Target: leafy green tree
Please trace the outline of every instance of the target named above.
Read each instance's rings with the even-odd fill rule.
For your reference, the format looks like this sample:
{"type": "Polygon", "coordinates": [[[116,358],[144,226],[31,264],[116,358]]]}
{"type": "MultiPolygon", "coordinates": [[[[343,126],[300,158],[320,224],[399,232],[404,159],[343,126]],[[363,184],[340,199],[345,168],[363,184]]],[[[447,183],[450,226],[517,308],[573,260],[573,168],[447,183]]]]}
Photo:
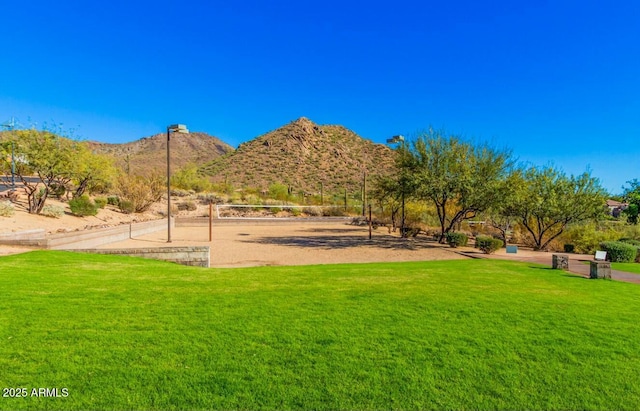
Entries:
{"type": "Polygon", "coordinates": [[[604,215],[607,193],[601,186],[598,179],[591,176],[588,171],[578,176],[568,176],[556,169],[551,167],[540,168],[532,167],[519,174],[515,175],[512,185],[514,191],[502,210],[505,215],[517,216],[519,222],[530,236],[536,249],[544,250],[548,247],[549,243],[559,236],[569,224],[600,218],[604,215]]]}
{"type": "Polygon", "coordinates": [[[112,158],[104,155],[93,153],[85,143],[80,143],[75,146],[74,159],[72,167],[72,181],[75,185],[73,195],[74,198],[82,197],[86,192],[92,193],[95,192],[104,192],[110,188],[114,183],[116,178],[117,172],[112,158]]]}
{"type": "Polygon", "coordinates": [[[14,144],[16,159],[16,175],[23,184],[28,201],[28,211],[35,214],[39,214],[44,206],[47,199],[51,193],[61,186],[66,186],[71,181],[73,173],[74,157],[76,142],[72,140],[66,139],[47,131],[38,131],[34,129],[13,131],[11,138],[14,144]]]}
{"type": "Polygon", "coordinates": [[[462,140],[455,136],[446,136],[433,130],[429,130],[410,145],[405,145],[400,149],[402,153],[399,157],[399,167],[408,179],[411,196],[417,200],[431,202],[435,206],[440,226],[440,243],[444,242],[447,233],[455,229],[463,220],[473,218],[499,200],[495,194],[500,181],[504,178],[511,164],[511,152],[496,149],[483,144],[476,145],[462,140]]]}
{"type": "Polygon", "coordinates": [[[628,203],[629,205],[627,209],[623,211],[627,216],[629,223],[633,224],[637,224],[639,219],[640,205],[640,182],[638,179],[634,179],[626,182],[630,187],[623,187],[624,191],[623,196],[624,201],[628,203]]]}

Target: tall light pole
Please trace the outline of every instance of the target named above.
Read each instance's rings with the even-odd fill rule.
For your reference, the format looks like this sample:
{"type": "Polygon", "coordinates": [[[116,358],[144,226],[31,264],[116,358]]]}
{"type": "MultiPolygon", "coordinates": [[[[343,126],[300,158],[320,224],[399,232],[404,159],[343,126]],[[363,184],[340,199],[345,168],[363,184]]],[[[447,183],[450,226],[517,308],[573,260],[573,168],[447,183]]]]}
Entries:
{"type": "Polygon", "coordinates": [[[170,243],[172,242],[171,237],[171,201],[170,178],[170,136],[172,132],[175,133],[188,134],[188,130],[186,126],[182,124],[175,124],[167,127],[167,217],[168,221],[167,230],[167,242],[170,243]]]}
{"type": "MultiPolygon", "coordinates": [[[[401,236],[404,237],[405,235],[405,182],[404,175],[401,175],[401,179],[400,183],[401,187],[401,236]]],[[[396,135],[391,138],[387,139],[387,144],[395,144],[400,143],[401,147],[404,149],[405,140],[404,136],[400,135],[396,135]]]]}

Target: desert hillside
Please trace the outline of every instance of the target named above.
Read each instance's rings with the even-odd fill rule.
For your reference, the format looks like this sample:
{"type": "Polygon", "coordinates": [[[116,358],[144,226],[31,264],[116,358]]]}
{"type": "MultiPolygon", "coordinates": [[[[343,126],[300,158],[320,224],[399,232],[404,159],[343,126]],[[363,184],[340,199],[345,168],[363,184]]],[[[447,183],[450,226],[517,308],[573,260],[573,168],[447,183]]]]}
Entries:
{"type": "Polygon", "coordinates": [[[393,152],[389,147],[366,140],[347,128],[337,125],[318,125],[306,118],[302,117],[276,130],[267,133],[240,145],[237,150],[215,159],[201,169],[204,173],[210,175],[213,181],[220,183],[225,182],[237,188],[249,187],[267,189],[270,184],[279,183],[289,185],[294,192],[318,193],[322,183],[326,192],[340,192],[346,188],[350,191],[359,190],[365,170],[369,177],[389,173],[393,166],[393,152]]]}
{"type": "MultiPolygon", "coordinates": [[[[94,142],[90,142],[91,147],[98,152],[113,156],[116,160],[116,164],[126,170],[128,169],[132,174],[141,174],[146,175],[156,170],[162,171],[166,169],[166,134],[162,133],[150,137],[146,137],[132,142],[121,144],[114,144],[94,142]]],[[[175,133],[171,135],[171,166],[175,171],[188,163],[203,164],[234,150],[231,146],[217,138],[204,133],[195,132],[187,134],[181,134],[175,133]]]]}

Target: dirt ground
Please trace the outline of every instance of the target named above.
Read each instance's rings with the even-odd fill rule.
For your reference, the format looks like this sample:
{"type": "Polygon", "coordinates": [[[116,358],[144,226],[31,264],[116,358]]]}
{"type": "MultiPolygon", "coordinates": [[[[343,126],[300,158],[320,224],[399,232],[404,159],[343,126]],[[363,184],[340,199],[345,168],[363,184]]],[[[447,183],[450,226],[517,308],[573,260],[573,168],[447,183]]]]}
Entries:
{"type": "MultiPolygon", "coordinates": [[[[230,224],[214,224],[212,242],[208,241],[209,231],[207,226],[187,227],[177,227],[172,232],[172,246],[201,245],[211,247],[211,267],[237,267],[279,265],[297,265],[399,261],[417,261],[467,258],[456,253],[450,248],[441,246],[425,239],[402,239],[384,229],[374,230],[370,241],[367,227],[353,226],[344,221],[334,222],[305,222],[293,223],[289,222],[262,224],[243,221],[230,224]]],[[[168,246],[166,230],[133,239],[106,245],[99,248],[156,247],[168,246]]]]}

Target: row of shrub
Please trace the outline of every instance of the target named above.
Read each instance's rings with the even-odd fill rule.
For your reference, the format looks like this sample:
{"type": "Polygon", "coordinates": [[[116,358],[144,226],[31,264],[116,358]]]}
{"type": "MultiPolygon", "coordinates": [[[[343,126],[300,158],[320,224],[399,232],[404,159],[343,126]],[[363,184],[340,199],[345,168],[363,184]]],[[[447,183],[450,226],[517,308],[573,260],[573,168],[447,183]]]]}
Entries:
{"type": "Polygon", "coordinates": [[[600,246],[602,250],[607,252],[607,260],[614,262],[640,262],[640,241],[629,239],[623,239],[619,241],[612,241],[602,242],[600,246]]]}
{"type": "MultiPolygon", "coordinates": [[[[479,249],[483,252],[487,254],[491,254],[500,249],[505,243],[501,240],[493,237],[487,236],[477,236],[475,243],[475,247],[479,249]]],[[[449,232],[446,236],[446,240],[449,245],[454,248],[468,245],[468,237],[466,234],[459,232],[449,232]]]]}

